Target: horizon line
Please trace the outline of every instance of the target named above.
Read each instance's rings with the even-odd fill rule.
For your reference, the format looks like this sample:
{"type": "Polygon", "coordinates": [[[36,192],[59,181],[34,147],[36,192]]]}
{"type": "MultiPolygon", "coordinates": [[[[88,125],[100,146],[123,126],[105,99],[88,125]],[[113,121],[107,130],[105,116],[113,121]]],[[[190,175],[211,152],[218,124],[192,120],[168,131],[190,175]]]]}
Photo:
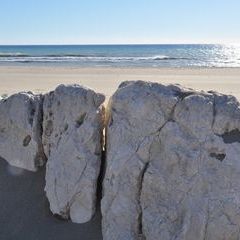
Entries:
{"type": "Polygon", "coordinates": [[[199,42],[199,43],[194,42],[192,43],[186,43],[182,42],[184,43],[42,43],[18,44],[0,44],[0,46],[96,46],[117,45],[123,45],[121,46],[128,45],[228,45],[235,45],[238,43],[219,43],[215,42],[203,43],[199,42]]]}

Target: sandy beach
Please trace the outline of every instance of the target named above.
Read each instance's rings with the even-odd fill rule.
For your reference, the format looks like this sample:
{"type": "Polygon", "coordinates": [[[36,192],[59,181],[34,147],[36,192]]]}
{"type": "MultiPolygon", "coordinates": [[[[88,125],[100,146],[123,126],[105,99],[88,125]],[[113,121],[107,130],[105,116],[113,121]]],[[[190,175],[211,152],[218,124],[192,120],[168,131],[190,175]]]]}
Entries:
{"type": "Polygon", "coordinates": [[[9,95],[16,92],[23,91],[32,91],[36,93],[43,93],[53,89],[59,84],[64,83],[64,84],[77,83],[91,88],[99,92],[106,94],[107,98],[113,93],[121,82],[125,80],[145,80],[167,84],[172,83],[177,83],[192,88],[202,90],[215,90],[227,94],[231,94],[240,99],[240,68],[157,68],[100,68],[96,67],[88,68],[59,67],[21,66],[0,66],[0,95],[7,94],[9,95]]]}

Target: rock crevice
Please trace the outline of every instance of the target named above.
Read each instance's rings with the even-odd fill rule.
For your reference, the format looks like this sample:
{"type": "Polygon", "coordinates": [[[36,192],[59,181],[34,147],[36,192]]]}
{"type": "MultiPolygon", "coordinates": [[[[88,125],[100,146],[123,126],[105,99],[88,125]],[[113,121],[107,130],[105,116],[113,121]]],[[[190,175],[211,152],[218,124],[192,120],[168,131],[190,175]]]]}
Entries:
{"type": "Polygon", "coordinates": [[[142,227],[142,223],[143,221],[142,216],[143,208],[142,210],[141,199],[142,188],[143,184],[144,176],[148,168],[149,164],[149,162],[146,162],[141,172],[140,171],[139,180],[138,199],[138,203],[140,210],[138,218],[138,232],[139,238],[140,236],[142,240],[143,239],[145,238],[142,227]]]}

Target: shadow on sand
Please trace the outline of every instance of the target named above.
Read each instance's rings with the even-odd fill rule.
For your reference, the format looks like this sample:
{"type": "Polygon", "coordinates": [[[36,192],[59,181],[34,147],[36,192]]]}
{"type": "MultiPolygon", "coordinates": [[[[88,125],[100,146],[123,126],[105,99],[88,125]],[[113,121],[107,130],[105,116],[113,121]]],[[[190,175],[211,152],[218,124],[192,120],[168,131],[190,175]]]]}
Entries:
{"type": "Polygon", "coordinates": [[[48,203],[44,191],[45,179],[45,169],[42,169],[35,173],[9,166],[6,161],[0,158],[0,239],[9,240],[59,240],[102,240],[101,229],[101,216],[99,207],[92,221],[84,224],[75,224],[71,222],[58,219],[51,214],[48,203]]]}

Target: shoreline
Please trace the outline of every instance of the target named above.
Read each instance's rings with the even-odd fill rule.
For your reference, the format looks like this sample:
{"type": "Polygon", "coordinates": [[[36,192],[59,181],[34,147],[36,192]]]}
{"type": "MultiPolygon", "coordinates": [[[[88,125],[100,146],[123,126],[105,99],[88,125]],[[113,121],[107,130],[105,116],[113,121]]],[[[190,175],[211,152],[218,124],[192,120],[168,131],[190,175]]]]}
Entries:
{"type": "Polygon", "coordinates": [[[217,70],[226,69],[224,70],[233,69],[240,69],[240,67],[233,66],[229,67],[213,66],[189,66],[185,67],[179,66],[171,66],[167,67],[163,66],[135,66],[116,66],[112,65],[106,66],[97,66],[99,65],[93,66],[88,66],[80,65],[79,66],[72,64],[74,65],[68,64],[70,65],[64,64],[66,65],[56,64],[45,64],[47,65],[41,64],[37,65],[25,63],[23,64],[1,64],[0,62],[0,69],[5,68],[13,69],[20,68],[31,68],[36,69],[34,68],[61,69],[80,69],[78,70],[85,69],[141,69],[148,70],[146,69],[163,70],[175,70],[173,69],[180,70],[217,70]]]}
{"type": "Polygon", "coordinates": [[[60,84],[68,84],[77,83],[91,88],[98,92],[104,93],[107,98],[114,92],[122,81],[129,80],[142,80],[162,83],[165,84],[180,84],[186,87],[207,91],[212,90],[227,94],[231,94],[240,99],[240,68],[211,68],[207,67],[181,68],[170,67],[172,68],[136,67],[95,67],[51,66],[36,66],[27,65],[23,66],[0,66],[0,95],[5,94],[9,95],[21,91],[32,91],[36,93],[44,93],[53,89],[60,84]]]}

